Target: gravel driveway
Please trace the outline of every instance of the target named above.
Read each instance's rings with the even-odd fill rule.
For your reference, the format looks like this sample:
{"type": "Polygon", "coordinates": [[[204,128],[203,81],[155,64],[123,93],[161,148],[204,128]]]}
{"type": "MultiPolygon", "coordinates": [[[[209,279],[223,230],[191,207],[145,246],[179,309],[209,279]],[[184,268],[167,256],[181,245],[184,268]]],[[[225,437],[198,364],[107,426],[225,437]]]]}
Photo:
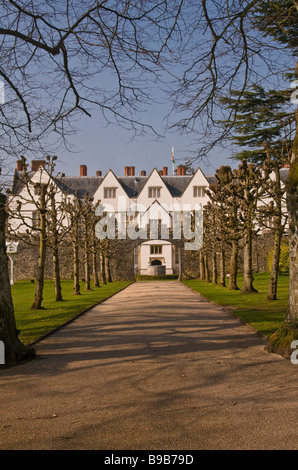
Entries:
{"type": "Polygon", "coordinates": [[[9,449],[187,450],[208,449],[298,449],[296,430],[298,414],[298,367],[289,361],[265,351],[265,341],[223,309],[209,302],[178,281],[152,281],[135,283],[89,311],[65,327],[37,344],[38,360],[0,371],[0,449],[9,449]]]}

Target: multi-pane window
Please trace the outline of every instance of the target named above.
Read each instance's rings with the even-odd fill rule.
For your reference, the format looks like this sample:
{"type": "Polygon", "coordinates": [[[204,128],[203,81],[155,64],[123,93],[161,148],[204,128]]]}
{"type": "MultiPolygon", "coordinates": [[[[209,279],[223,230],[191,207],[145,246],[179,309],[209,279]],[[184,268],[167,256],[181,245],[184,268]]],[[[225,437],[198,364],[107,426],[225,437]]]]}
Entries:
{"type": "Polygon", "coordinates": [[[151,245],[150,248],[150,254],[154,254],[154,255],[158,254],[162,254],[162,245],[151,245]]]}
{"type": "Polygon", "coordinates": [[[105,187],[104,190],[104,198],[107,199],[112,199],[116,198],[117,187],[105,187]]]}
{"type": "Polygon", "coordinates": [[[193,189],[193,197],[205,197],[205,190],[206,188],[202,186],[194,186],[193,189]]]}
{"type": "Polygon", "coordinates": [[[161,188],[159,187],[149,187],[148,190],[148,197],[151,198],[160,198],[161,192],[161,188]]]}

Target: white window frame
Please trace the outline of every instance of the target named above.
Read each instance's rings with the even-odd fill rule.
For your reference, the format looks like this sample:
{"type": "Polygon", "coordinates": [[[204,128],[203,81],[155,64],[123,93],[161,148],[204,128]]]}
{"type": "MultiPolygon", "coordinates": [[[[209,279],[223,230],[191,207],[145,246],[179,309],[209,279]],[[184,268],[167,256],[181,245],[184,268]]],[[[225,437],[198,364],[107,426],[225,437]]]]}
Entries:
{"type": "Polygon", "coordinates": [[[161,196],[161,187],[149,187],[148,190],[148,197],[153,199],[160,198],[161,196]]]}

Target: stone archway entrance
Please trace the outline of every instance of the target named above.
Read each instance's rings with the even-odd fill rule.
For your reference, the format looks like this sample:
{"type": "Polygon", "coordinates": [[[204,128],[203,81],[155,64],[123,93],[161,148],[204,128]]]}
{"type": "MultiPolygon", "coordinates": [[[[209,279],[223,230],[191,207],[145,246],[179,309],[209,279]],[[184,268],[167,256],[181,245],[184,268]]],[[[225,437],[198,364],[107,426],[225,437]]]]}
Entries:
{"type": "Polygon", "coordinates": [[[179,268],[178,263],[177,248],[170,240],[155,239],[157,240],[148,240],[144,241],[134,248],[135,257],[134,255],[134,261],[135,274],[146,275],[170,275],[178,273],[179,268]]]}

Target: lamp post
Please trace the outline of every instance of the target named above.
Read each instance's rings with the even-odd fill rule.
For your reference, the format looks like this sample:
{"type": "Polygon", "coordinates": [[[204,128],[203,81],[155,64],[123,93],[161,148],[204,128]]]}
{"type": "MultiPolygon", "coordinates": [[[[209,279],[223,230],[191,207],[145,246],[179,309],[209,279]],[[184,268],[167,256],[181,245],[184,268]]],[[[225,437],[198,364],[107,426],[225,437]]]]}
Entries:
{"type": "Polygon", "coordinates": [[[9,256],[11,264],[11,273],[10,284],[13,285],[14,283],[14,258],[17,253],[18,255],[18,248],[19,242],[18,242],[8,241],[10,242],[6,242],[6,247],[7,255],[9,256]]]}

